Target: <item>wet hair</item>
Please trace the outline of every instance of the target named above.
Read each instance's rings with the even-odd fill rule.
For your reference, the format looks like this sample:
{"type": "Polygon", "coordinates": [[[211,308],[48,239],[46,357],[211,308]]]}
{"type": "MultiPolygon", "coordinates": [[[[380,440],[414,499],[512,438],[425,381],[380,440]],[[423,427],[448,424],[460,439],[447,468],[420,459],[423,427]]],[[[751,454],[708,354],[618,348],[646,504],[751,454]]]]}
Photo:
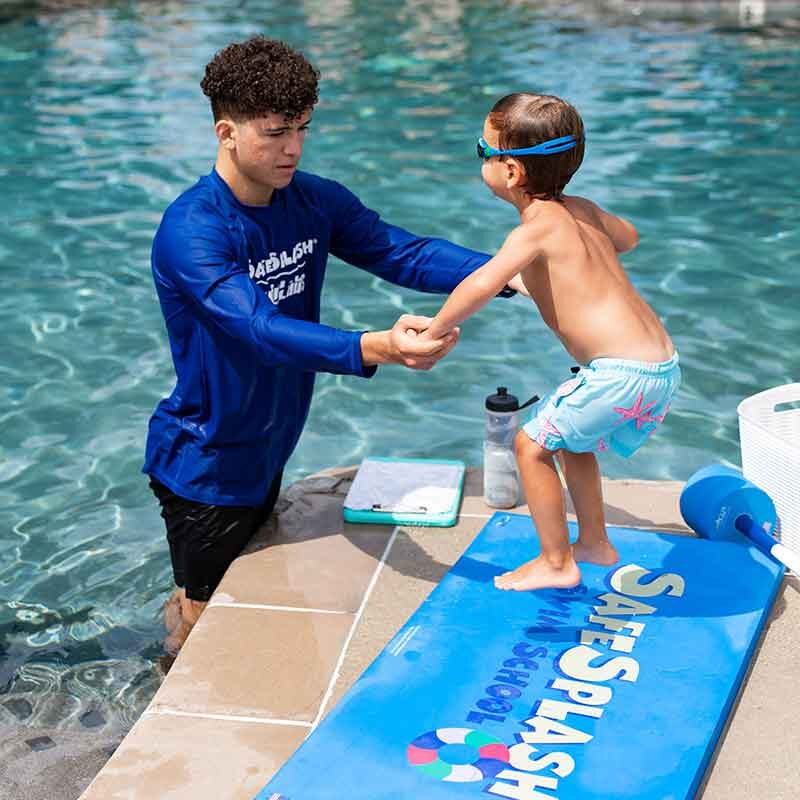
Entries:
{"type": "Polygon", "coordinates": [[[239,43],[233,43],[220,50],[206,66],[201,88],[210,101],[215,121],[228,116],[238,122],[246,121],[273,113],[284,115],[288,120],[294,120],[317,103],[319,73],[302,54],[280,41],[258,35],[239,43]]]}
{"type": "Polygon", "coordinates": [[[497,101],[488,116],[489,124],[499,133],[499,149],[510,149],[530,147],[543,142],[566,135],[574,135],[577,140],[576,147],[563,152],[545,155],[514,156],[524,166],[526,174],[525,192],[538,199],[560,199],[565,187],[581,164],[584,153],[584,126],[580,116],[573,106],[558,97],[528,93],[513,93],[497,101]]]}

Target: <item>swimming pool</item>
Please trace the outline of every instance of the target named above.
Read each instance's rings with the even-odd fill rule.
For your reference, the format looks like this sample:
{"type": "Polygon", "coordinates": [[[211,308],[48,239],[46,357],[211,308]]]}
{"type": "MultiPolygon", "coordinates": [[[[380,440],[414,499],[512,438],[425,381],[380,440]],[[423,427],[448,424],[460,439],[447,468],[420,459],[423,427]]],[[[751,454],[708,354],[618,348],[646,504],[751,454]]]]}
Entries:
{"type": "MultiPolygon", "coordinates": [[[[304,157],[304,168],[341,180],[393,223],[491,252],[514,223],[513,214],[481,185],[473,142],[495,98],[517,88],[552,92],[570,99],[585,116],[588,156],[571,187],[635,221],[643,243],[624,260],[634,281],[664,319],[681,353],[685,383],[664,430],[629,463],[610,456],[601,463],[607,476],[682,480],[712,459],[738,462],[737,402],[760,389],[797,379],[800,367],[800,309],[794,263],[800,253],[796,177],[800,163],[800,55],[794,23],[740,26],[734,18],[715,21],[586,11],[589,5],[484,2],[390,3],[308,0],[300,3],[125,3],[0,17],[0,188],[6,225],[0,232],[0,265],[7,289],[0,300],[3,335],[0,485],[0,722],[127,729],[159,682],[160,609],[172,581],[162,524],[140,469],[147,418],[173,382],[168,350],[148,266],[150,240],[165,205],[213,164],[211,118],[198,85],[203,66],[217,48],[257,31],[289,39],[323,70],[322,99],[304,157]]],[[[364,455],[440,456],[480,463],[484,396],[503,384],[524,399],[566,375],[570,362],[524,300],[498,301],[465,326],[459,348],[430,374],[385,368],[371,381],[322,374],[304,438],[288,468],[288,481],[327,466],[357,463],[364,455]]],[[[323,322],[347,328],[385,328],[403,312],[433,313],[441,300],[390,286],[335,261],[329,265],[323,322]]]]}

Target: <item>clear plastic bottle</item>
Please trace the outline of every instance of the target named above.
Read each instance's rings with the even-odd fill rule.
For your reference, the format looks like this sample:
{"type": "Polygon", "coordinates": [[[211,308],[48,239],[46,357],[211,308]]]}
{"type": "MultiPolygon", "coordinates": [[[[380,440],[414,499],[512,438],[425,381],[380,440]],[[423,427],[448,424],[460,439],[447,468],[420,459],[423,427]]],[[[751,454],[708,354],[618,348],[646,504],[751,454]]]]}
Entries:
{"type": "Polygon", "coordinates": [[[498,387],[497,393],[487,397],[485,402],[486,412],[486,423],[484,447],[484,499],[488,505],[497,508],[512,508],[521,502],[520,484],[514,449],[514,440],[519,428],[519,402],[516,396],[509,394],[506,387],[498,387]]]}

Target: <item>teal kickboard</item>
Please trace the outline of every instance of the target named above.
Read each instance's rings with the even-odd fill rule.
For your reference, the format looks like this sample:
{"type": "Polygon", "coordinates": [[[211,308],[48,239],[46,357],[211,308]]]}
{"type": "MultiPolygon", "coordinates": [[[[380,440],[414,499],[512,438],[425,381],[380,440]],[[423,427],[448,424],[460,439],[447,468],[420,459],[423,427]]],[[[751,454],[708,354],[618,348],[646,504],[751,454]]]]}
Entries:
{"type": "Polygon", "coordinates": [[[343,517],[346,522],[364,524],[407,525],[426,527],[454,527],[458,518],[458,511],[462,497],[466,470],[466,466],[463,461],[440,459],[421,459],[382,457],[371,457],[364,460],[413,468],[413,465],[440,465],[452,467],[458,476],[452,502],[447,509],[441,511],[421,510],[416,512],[383,510],[378,508],[368,509],[356,509],[348,507],[346,499],[343,509],[343,517]]]}
{"type": "Polygon", "coordinates": [[[608,528],[621,560],[611,568],[582,563],[582,584],[572,589],[506,592],[495,589],[492,578],[535,556],[538,548],[530,517],[497,512],[445,577],[348,692],[256,798],[260,800],[462,800],[503,797],[531,800],[690,800],[695,797],[737,695],[783,575],[783,567],[747,543],[717,541],[618,527],[608,528]]]}

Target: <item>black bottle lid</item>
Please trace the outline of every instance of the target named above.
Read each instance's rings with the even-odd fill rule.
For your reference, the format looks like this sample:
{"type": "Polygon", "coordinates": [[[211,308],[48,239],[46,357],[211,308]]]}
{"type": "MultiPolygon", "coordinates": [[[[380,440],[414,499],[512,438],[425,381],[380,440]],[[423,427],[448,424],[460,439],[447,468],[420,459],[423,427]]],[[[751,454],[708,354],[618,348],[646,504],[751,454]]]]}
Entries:
{"type": "Polygon", "coordinates": [[[507,387],[498,387],[496,394],[486,396],[485,406],[487,410],[497,412],[512,412],[519,410],[519,402],[517,397],[508,393],[507,387]]]}

